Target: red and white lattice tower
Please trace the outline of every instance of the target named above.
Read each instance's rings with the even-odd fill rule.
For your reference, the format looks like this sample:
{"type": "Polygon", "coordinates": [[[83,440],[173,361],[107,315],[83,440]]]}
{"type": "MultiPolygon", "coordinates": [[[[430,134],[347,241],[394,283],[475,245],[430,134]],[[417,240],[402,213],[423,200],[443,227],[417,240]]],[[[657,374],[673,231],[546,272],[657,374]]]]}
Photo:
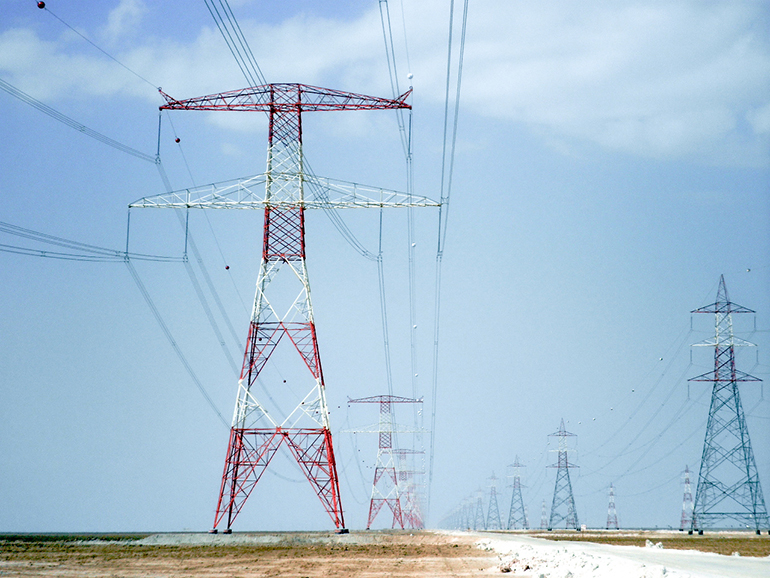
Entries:
{"type": "Polygon", "coordinates": [[[405,497],[400,485],[412,477],[409,472],[402,476],[398,468],[407,451],[395,448],[396,433],[412,433],[395,426],[392,409],[392,404],[409,404],[422,403],[422,399],[414,399],[390,395],[380,395],[359,399],[349,399],[347,403],[379,403],[378,450],[366,529],[370,529],[381,508],[386,504],[392,513],[392,528],[422,527],[422,519],[413,500],[404,503],[405,497]]]}
{"type": "Polygon", "coordinates": [[[397,470],[403,516],[405,527],[416,529],[424,529],[424,522],[422,502],[421,484],[418,480],[425,475],[424,469],[411,469],[417,456],[424,455],[424,450],[397,449],[393,452],[399,457],[397,470]]]}
{"type": "Polygon", "coordinates": [[[609,492],[609,496],[608,513],[607,520],[606,529],[619,529],[619,525],[616,511],[615,500],[614,486],[610,484],[609,492]]]}
{"type": "Polygon", "coordinates": [[[683,471],[684,486],[684,490],[682,512],[680,526],[680,532],[690,528],[692,524],[692,520],[694,505],[691,486],[690,471],[687,464],[684,473],[683,471]]]}
{"type": "MultiPolygon", "coordinates": [[[[412,108],[406,101],[409,91],[396,99],[386,99],[299,84],[280,83],[178,101],[161,92],[167,103],[160,109],[212,111],[260,111],[269,114],[267,172],[252,177],[144,198],[129,206],[147,208],[264,209],[260,268],[222,479],[212,533],[224,522],[227,533],[279,448],[285,446],[301,468],[337,529],[344,531],[344,521],[325,390],[306,263],[305,210],[309,208],[343,208],[437,206],[435,202],[405,194],[318,177],[306,171],[303,153],[302,112],[398,109],[412,108]],[[271,413],[258,398],[256,384],[269,360],[280,344],[297,352],[296,360],[310,372],[306,392],[292,398],[292,411],[271,413]]],[[[279,382],[263,385],[271,402],[276,395],[289,395],[287,386],[279,382]]]]}

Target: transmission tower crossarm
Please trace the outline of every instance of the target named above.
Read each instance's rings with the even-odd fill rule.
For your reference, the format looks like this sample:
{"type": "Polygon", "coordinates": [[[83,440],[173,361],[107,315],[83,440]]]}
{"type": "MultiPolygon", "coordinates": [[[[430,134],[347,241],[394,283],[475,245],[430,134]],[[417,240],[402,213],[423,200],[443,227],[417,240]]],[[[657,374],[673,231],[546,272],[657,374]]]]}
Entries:
{"type": "Polygon", "coordinates": [[[391,395],[379,395],[355,399],[348,398],[348,403],[422,403],[422,398],[409,398],[391,395]]]}
{"type": "Polygon", "coordinates": [[[279,112],[303,111],[411,109],[411,105],[406,102],[412,91],[411,89],[395,99],[377,97],[295,83],[275,83],[181,100],[177,100],[160,90],[160,93],[167,103],[161,106],[160,110],[246,111],[279,112]]]}
{"type": "Polygon", "coordinates": [[[413,195],[387,189],[306,174],[270,174],[272,184],[300,179],[309,190],[303,198],[284,198],[268,197],[266,191],[267,173],[251,176],[145,197],[130,204],[128,208],[228,209],[235,210],[262,210],[266,208],[299,207],[307,209],[378,208],[437,207],[441,204],[426,197],[413,195]]]}

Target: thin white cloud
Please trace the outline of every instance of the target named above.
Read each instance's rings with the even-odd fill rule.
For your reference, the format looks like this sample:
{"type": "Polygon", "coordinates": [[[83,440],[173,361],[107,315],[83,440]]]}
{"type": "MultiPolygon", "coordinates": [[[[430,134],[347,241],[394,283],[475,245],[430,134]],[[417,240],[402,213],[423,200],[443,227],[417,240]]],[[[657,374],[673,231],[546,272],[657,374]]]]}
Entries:
{"type": "Polygon", "coordinates": [[[770,52],[766,37],[755,25],[760,4],[682,2],[678,3],[620,2],[609,4],[550,3],[546,9],[541,3],[509,3],[501,11],[483,11],[471,25],[466,68],[465,100],[484,114],[536,126],[554,138],[570,140],[588,140],[607,148],[654,157],[700,157],[712,160],[749,156],[752,163],[767,162],[767,142],[757,133],[737,134],[748,111],[770,102],[770,52]]]}
{"type": "MultiPolygon", "coordinates": [[[[767,31],[768,9],[759,3],[617,1],[602,3],[478,0],[471,5],[465,61],[462,111],[526,126],[561,150],[579,151],[586,142],[605,149],[654,158],[689,158],[708,163],[764,165],[770,164],[770,36],[767,31]]],[[[365,93],[391,94],[377,6],[354,21],[298,15],[272,27],[242,17],[241,25],[268,81],[318,84],[365,93]]],[[[10,30],[0,34],[0,73],[7,71],[24,86],[36,85],[52,96],[59,92],[108,95],[129,90],[146,95],[127,74],[97,55],[84,57],[71,40],[43,41],[28,30],[10,30]]],[[[241,87],[243,80],[214,25],[206,25],[192,43],[150,40],[118,52],[119,59],[178,98],[241,87]]],[[[405,4],[411,68],[407,71],[399,25],[394,27],[403,90],[407,72],[413,72],[418,103],[440,107],[443,101],[446,59],[447,6],[442,0],[425,0],[405,4]]],[[[138,0],[122,0],[106,27],[117,34],[142,14],[138,0]]]]}
{"type": "Polygon", "coordinates": [[[142,0],[120,0],[119,4],[109,13],[103,36],[110,45],[114,45],[120,40],[126,37],[134,34],[138,32],[143,16],[147,13],[147,8],[142,0]]]}

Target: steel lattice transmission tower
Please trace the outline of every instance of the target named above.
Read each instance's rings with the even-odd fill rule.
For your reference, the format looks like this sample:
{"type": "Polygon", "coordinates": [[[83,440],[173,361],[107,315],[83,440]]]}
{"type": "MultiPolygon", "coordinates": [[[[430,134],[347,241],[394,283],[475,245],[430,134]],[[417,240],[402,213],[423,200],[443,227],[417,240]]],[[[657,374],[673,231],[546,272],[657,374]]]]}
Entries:
{"type": "Polygon", "coordinates": [[[619,529],[619,525],[616,511],[615,500],[614,486],[610,484],[609,492],[608,509],[608,513],[607,520],[606,529],[619,529]]]}
{"type": "Polygon", "coordinates": [[[488,512],[487,514],[486,529],[491,530],[503,530],[497,497],[497,479],[493,472],[490,479],[488,512]]]}
{"type": "Polygon", "coordinates": [[[460,522],[459,529],[469,529],[472,527],[473,511],[474,506],[473,502],[472,497],[468,497],[463,500],[461,508],[460,522]]]}
{"type": "Polygon", "coordinates": [[[770,527],[768,516],[739,393],[738,383],[762,381],[735,368],[735,347],[755,345],[733,336],[732,313],[755,313],[750,309],[730,302],[723,274],[720,278],[716,302],[691,312],[715,314],[715,337],[697,345],[714,347],[714,370],[690,379],[690,381],[713,382],[712,395],[696,492],[690,532],[697,530],[702,534],[704,527],[712,527],[719,521],[730,521],[755,529],[758,534],[761,529],[770,527]]]}
{"type": "Polygon", "coordinates": [[[542,502],[541,510],[541,514],[540,529],[548,529],[548,520],[546,500],[544,499],[542,502]]]}
{"type": "Polygon", "coordinates": [[[529,525],[523,500],[520,470],[524,466],[519,462],[519,458],[517,455],[514,462],[511,466],[513,469],[512,494],[511,503],[507,525],[507,529],[529,529],[529,525]]]}
{"type": "Polygon", "coordinates": [[[693,519],[693,512],[694,508],[693,497],[691,487],[690,471],[687,465],[683,473],[684,479],[684,488],[682,512],[680,526],[680,531],[691,528],[693,519]]]}
{"type": "Polygon", "coordinates": [[[379,403],[379,421],[377,426],[378,438],[378,450],[366,529],[370,529],[382,506],[387,505],[393,515],[392,528],[422,528],[422,519],[413,500],[401,500],[407,497],[401,490],[400,482],[405,482],[410,479],[411,475],[401,475],[400,464],[405,454],[405,450],[398,450],[394,445],[396,433],[413,433],[413,430],[396,429],[392,411],[392,404],[421,404],[423,399],[414,399],[390,395],[380,395],[365,398],[349,399],[347,403],[379,403]]]}
{"type": "MultiPolygon", "coordinates": [[[[302,112],[331,111],[409,109],[408,92],[396,99],[385,99],[299,84],[280,83],[266,85],[178,101],[161,92],[167,103],[160,109],[211,111],[260,111],[269,114],[267,172],[251,177],[144,198],[129,207],[192,209],[264,209],[260,267],[221,484],[212,533],[224,521],[227,533],[279,448],[286,446],[313,488],[336,527],[342,531],[345,526],[321,365],[306,261],[305,210],[309,208],[335,209],[342,208],[437,206],[435,202],[405,194],[317,177],[306,170],[303,153],[302,112]],[[299,355],[294,358],[310,372],[307,395],[292,399],[293,411],[272,415],[257,396],[256,385],[267,363],[281,342],[299,355]]],[[[276,383],[265,386],[270,400],[281,393],[290,396],[286,385],[276,383]]]]}
{"type": "Polygon", "coordinates": [[[473,521],[473,529],[475,530],[486,529],[486,519],[484,513],[483,500],[484,490],[478,489],[477,496],[475,508],[475,513],[473,521]]]}
{"type": "Polygon", "coordinates": [[[552,530],[558,523],[564,521],[567,528],[580,529],[569,472],[570,468],[579,467],[569,463],[568,456],[567,438],[577,436],[566,431],[563,417],[558,431],[548,437],[559,437],[559,450],[553,450],[558,452],[557,464],[547,466],[557,468],[557,472],[548,530],[552,530]]]}
{"type": "Polygon", "coordinates": [[[423,498],[417,478],[425,475],[424,469],[408,469],[415,466],[414,462],[417,456],[424,456],[424,450],[399,449],[394,452],[398,457],[399,465],[397,469],[405,527],[420,529],[424,528],[423,503],[423,498]],[[407,461],[411,458],[411,462],[407,461]]]}

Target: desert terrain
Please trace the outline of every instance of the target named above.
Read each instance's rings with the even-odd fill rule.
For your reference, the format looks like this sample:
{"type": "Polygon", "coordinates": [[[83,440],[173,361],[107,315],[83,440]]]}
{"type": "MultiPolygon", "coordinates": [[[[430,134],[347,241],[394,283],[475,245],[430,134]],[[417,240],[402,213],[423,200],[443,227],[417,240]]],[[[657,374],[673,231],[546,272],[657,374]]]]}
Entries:
{"type": "Polygon", "coordinates": [[[361,531],[343,535],[324,532],[242,533],[212,535],[200,533],[0,535],[0,577],[52,577],[119,578],[150,577],[250,578],[275,577],[313,578],[326,577],[353,578],[397,577],[410,578],[492,576],[501,574],[529,578],[569,578],[622,576],[626,578],[756,578],[770,576],[770,536],[736,532],[689,536],[685,533],[628,531],[614,532],[531,532],[361,531]]]}

